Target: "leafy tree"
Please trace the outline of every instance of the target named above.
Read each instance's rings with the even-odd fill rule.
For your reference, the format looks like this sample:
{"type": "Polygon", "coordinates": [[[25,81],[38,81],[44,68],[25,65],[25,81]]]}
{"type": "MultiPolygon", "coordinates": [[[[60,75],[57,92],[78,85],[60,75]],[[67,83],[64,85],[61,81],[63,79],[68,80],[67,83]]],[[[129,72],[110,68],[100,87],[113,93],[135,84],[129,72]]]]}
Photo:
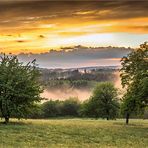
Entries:
{"type": "Polygon", "coordinates": [[[52,117],[56,117],[60,115],[61,109],[61,102],[59,100],[55,101],[52,100],[48,101],[42,104],[43,117],[46,118],[52,117]]]}
{"type": "Polygon", "coordinates": [[[114,87],[112,83],[108,82],[101,82],[103,83],[99,83],[95,88],[92,96],[89,100],[89,101],[84,104],[84,108],[83,110],[85,114],[86,112],[86,116],[94,117],[97,118],[101,117],[102,118],[106,118],[107,120],[115,118],[118,114],[119,104],[117,100],[117,89],[115,88],[114,87]]]}
{"type": "Polygon", "coordinates": [[[1,57],[0,66],[0,109],[2,117],[5,119],[5,123],[8,123],[10,117],[15,115],[16,117],[20,118],[26,115],[33,105],[41,100],[40,95],[42,91],[42,89],[39,83],[38,84],[38,79],[40,75],[39,72],[36,67],[35,60],[34,60],[30,63],[26,64],[19,62],[17,56],[7,56],[5,55],[1,57]]]}
{"type": "Polygon", "coordinates": [[[70,98],[68,99],[64,101],[63,101],[61,109],[61,114],[64,116],[78,116],[79,112],[80,104],[76,98],[70,98]]]}
{"type": "Polygon", "coordinates": [[[82,103],[80,107],[79,114],[81,117],[89,117],[98,118],[98,115],[96,111],[97,106],[96,105],[95,101],[92,100],[92,97],[89,97],[91,98],[87,100],[82,103]]]}
{"type": "Polygon", "coordinates": [[[121,71],[121,75],[122,85],[127,90],[123,98],[123,102],[122,109],[124,114],[126,114],[126,122],[128,125],[130,114],[138,112],[143,110],[144,107],[148,105],[148,45],[145,41],[145,43],[139,46],[141,47],[138,49],[133,51],[125,57],[122,58],[121,63],[122,67],[120,71],[121,71]]]}
{"type": "Polygon", "coordinates": [[[72,117],[78,116],[80,104],[75,98],[70,98],[64,101],[56,100],[55,101],[53,100],[48,101],[44,103],[41,105],[43,113],[43,117],[45,118],[54,117],[58,117],[62,116],[60,117],[69,116],[74,116],[72,117]]]}
{"type": "Polygon", "coordinates": [[[36,104],[30,108],[30,110],[27,115],[27,118],[35,119],[39,119],[44,117],[43,114],[44,116],[42,108],[42,104],[36,104]]]}

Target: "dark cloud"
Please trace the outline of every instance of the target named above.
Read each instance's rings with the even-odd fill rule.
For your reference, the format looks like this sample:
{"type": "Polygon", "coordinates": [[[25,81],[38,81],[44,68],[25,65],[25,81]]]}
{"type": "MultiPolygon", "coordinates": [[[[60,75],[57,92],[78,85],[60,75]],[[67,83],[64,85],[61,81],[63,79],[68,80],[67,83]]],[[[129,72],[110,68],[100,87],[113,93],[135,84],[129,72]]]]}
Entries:
{"type": "Polygon", "coordinates": [[[16,40],[16,42],[20,43],[29,42],[27,40],[16,40]]]}
{"type": "Polygon", "coordinates": [[[76,18],[81,17],[82,20],[90,20],[88,19],[96,20],[117,19],[123,19],[137,17],[148,17],[147,9],[148,7],[148,1],[84,1],[33,1],[29,1],[25,0],[27,1],[13,1],[5,2],[0,1],[0,24],[1,26],[10,25],[21,25],[26,22],[31,23],[38,20],[50,20],[58,18],[72,18],[70,17],[76,18]]]}
{"type": "Polygon", "coordinates": [[[47,38],[43,35],[39,35],[39,38],[47,38]]]}
{"type": "Polygon", "coordinates": [[[50,52],[38,54],[19,54],[18,56],[21,61],[31,61],[34,59],[36,59],[40,67],[49,68],[70,68],[81,67],[92,66],[111,65],[119,65],[120,63],[120,59],[119,58],[123,57],[123,56],[128,54],[132,49],[131,48],[127,48],[121,47],[122,48],[116,47],[96,47],[96,48],[81,46],[75,46],[73,47],[66,47],[61,49],[61,51],[51,50],[50,52]]]}

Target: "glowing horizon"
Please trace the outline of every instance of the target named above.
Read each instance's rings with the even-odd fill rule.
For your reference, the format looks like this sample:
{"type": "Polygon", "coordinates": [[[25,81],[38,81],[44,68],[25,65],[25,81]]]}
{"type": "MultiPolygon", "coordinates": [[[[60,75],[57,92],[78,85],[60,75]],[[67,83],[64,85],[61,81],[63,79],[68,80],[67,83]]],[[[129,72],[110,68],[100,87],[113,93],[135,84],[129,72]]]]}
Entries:
{"type": "Polygon", "coordinates": [[[70,46],[80,45],[87,46],[105,46],[103,47],[109,46],[128,47],[137,48],[142,43],[148,40],[148,15],[146,14],[148,2],[132,2],[128,1],[124,2],[108,2],[110,1],[102,2],[73,2],[60,2],[38,1],[28,1],[20,2],[16,1],[6,2],[0,0],[0,8],[2,8],[1,12],[0,21],[1,19],[0,26],[0,52],[20,54],[21,52],[28,53],[41,53],[49,51],[51,49],[60,49],[61,47],[70,46]]]}

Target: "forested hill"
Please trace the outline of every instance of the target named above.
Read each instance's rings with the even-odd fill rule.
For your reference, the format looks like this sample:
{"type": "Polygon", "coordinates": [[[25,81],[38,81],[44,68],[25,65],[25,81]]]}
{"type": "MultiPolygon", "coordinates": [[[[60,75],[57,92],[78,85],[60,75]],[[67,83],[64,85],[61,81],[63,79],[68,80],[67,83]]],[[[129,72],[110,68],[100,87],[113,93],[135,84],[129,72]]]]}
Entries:
{"type": "Polygon", "coordinates": [[[116,81],[116,76],[119,70],[119,67],[115,66],[108,66],[102,67],[104,66],[100,66],[98,67],[84,67],[80,68],[62,69],[40,69],[41,71],[41,82],[48,87],[52,88],[65,87],[65,86],[72,87],[77,87],[75,88],[84,87],[91,87],[92,85],[92,83],[108,81],[116,81]]]}

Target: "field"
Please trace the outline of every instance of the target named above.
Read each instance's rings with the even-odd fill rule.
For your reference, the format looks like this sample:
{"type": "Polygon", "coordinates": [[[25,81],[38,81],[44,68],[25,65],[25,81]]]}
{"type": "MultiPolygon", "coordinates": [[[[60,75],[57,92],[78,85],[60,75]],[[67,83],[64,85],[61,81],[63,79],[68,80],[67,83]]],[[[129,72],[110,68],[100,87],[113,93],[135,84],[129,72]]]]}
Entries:
{"type": "Polygon", "coordinates": [[[55,147],[65,148],[70,147],[77,148],[81,147],[88,148],[86,147],[92,148],[99,147],[103,148],[110,147],[117,147],[124,148],[129,147],[140,148],[144,148],[148,147],[148,120],[130,120],[129,126],[125,125],[124,120],[118,120],[110,121],[102,120],[80,119],[69,119],[35,120],[23,120],[19,121],[10,119],[14,121],[7,125],[0,124],[0,148],[19,147],[23,148],[24,147],[37,147],[41,148],[50,147],[50,148],[55,147]]]}

